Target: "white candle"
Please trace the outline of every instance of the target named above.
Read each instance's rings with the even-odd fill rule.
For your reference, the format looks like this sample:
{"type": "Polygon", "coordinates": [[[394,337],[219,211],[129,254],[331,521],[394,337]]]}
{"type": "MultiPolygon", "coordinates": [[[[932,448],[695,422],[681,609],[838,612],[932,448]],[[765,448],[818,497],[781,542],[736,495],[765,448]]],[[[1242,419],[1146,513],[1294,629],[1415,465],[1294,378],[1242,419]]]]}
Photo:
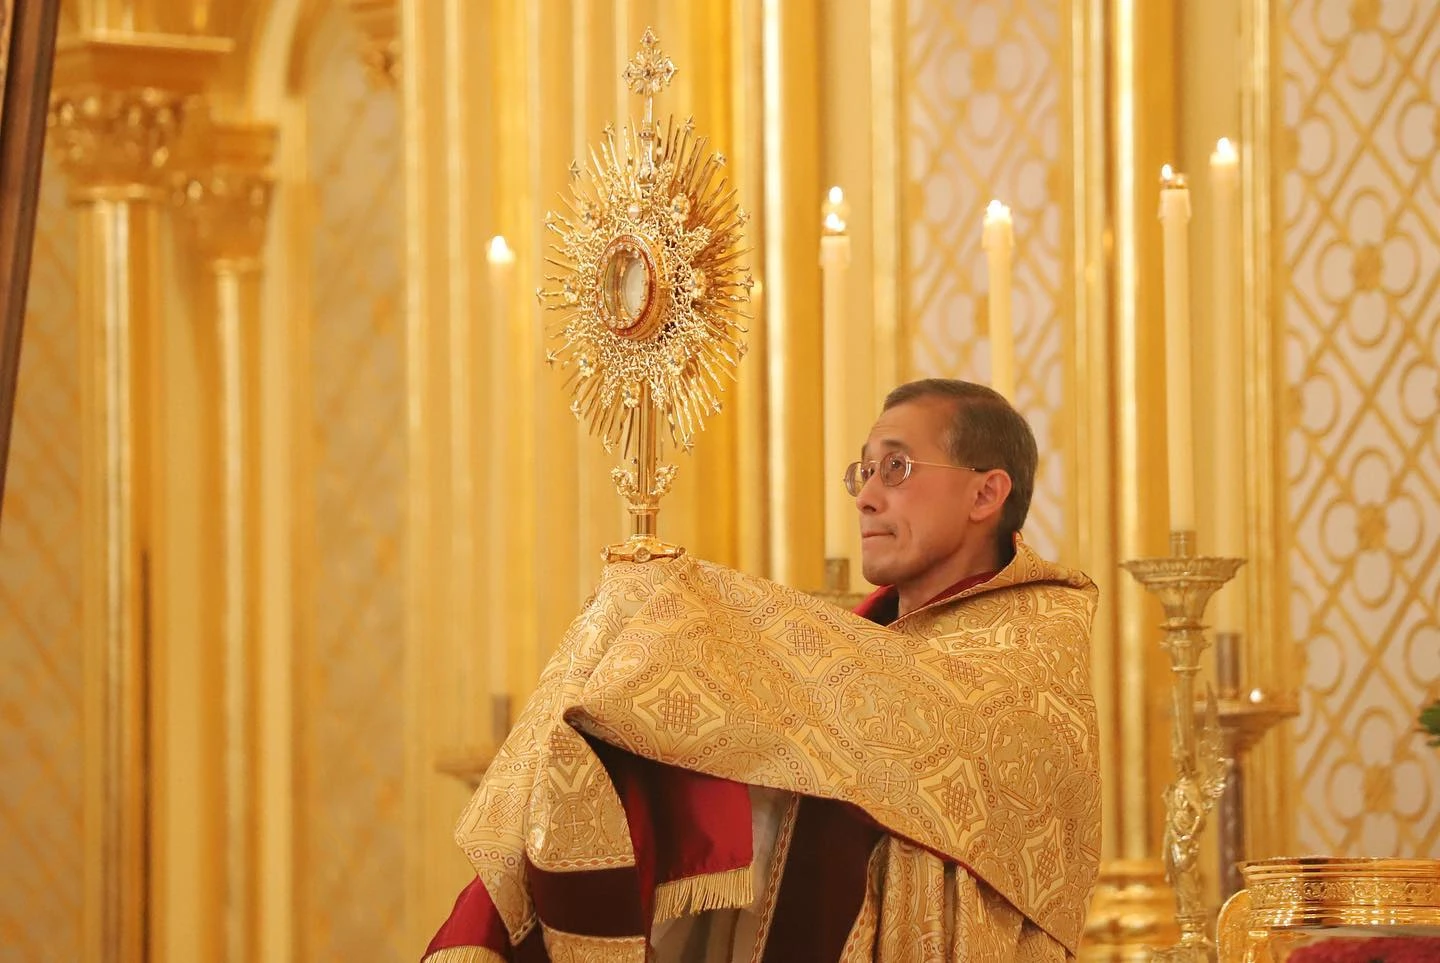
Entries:
{"type": "Polygon", "coordinates": [[[1162,222],[1166,381],[1167,441],[1170,503],[1170,530],[1175,531],[1195,531],[1191,375],[1191,330],[1189,313],[1188,252],[1189,192],[1183,177],[1166,165],[1163,170],[1160,197],[1160,218],[1162,222]]]}
{"type": "Polygon", "coordinates": [[[1238,180],[1238,156],[1229,139],[1220,139],[1210,159],[1210,185],[1212,205],[1214,338],[1212,383],[1217,388],[1213,399],[1216,436],[1212,455],[1216,525],[1215,553],[1222,555],[1244,555],[1244,520],[1242,455],[1245,443],[1241,400],[1243,354],[1235,280],[1239,242],[1235,229],[1238,180]]]}
{"type": "MultiPolygon", "coordinates": [[[[492,424],[504,424],[507,419],[496,414],[507,411],[514,403],[515,386],[514,341],[508,322],[512,301],[515,256],[502,235],[491,239],[487,252],[491,301],[491,311],[487,349],[489,357],[489,401],[492,413],[492,424]]],[[[509,698],[508,644],[511,636],[504,603],[490,606],[486,647],[491,694],[499,698],[509,698]]],[[[508,436],[491,436],[498,448],[487,460],[488,496],[494,504],[511,486],[508,436]]],[[[490,572],[502,600],[507,597],[507,573],[513,565],[503,538],[490,538],[490,572]]],[[[498,743],[507,733],[498,731],[493,734],[498,743]]]]}
{"type": "Polygon", "coordinates": [[[856,533],[856,510],[841,483],[844,468],[859,443],[857,439],[846,437],[848,397],[846,379],[849,340],[846,329],[845,296],[845,276],[851,260],[851,243],[847,232],[843,193],[838,186],[830,189],[822,209],[822,233],[820,251],[820,266],[822,271],[824,388],[823,445],[825,508],[825,558],[848,558],[856,533]]]}
{"type": "Polygon", "coordinates": [[[1014,335],[1012,317],[1012,269],[1014,238],[1011,210],[997,200],[992,200],[985,211],[981,244],[987,255],[989,290],[988,300],[989,334],[991,349],[991,385],[998,392],[1013,403],[1015,392],[1014,335]]]}
{"type": "MultiPolygon", "coordinates": [[[[1245,529],[1244,425],[1242,396],[1244,380],[1240,317],[1235,281],[1240,240],[1236,230],[1239,168],[1237,151],[1229,140],[1221,138],[1210,158],[1210,184],[1212,215],[1213,327],[1210,380],[1215,389],[1213,399],[1214,442],[1211,449],[1214,526],[1214,553],[1223,556],[1245,556],[1245,529]]],[[[1214,600],[1214,625],[1218,633],[1242,632],[1244,617],[1236,586],[1227,586],[1214,600]]]]}

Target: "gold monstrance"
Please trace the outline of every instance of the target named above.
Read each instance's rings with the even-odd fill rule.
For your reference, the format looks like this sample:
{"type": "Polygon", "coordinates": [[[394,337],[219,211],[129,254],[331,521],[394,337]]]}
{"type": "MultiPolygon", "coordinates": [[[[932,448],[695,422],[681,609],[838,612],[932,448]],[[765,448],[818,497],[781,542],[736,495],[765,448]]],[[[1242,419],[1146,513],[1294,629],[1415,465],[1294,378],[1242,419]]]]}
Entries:
{"type": "Polygon", "coordinates": [[[718,396],[743,355],[751,277],[742,264],[741,230],[748,217],[722,173],[724,154],[706,155],[706,138],[693,136],[693,121],[669,119],[661,132],[653,120],[653,97],[669,85],[676,68],[647,28],[639,50],[622,75],[631,90],[644,99],[644,122],[636,129],[628,124],[618,136],[609,125],[588,167],[572,162],[567,215],[550,212],[545,223],[558,237],[546,262],[558,270],[536,294],[544,307],[559,314],[549,333],[555,343],[546,361],[570,372],[565,385],[573,391],[572,412],[599,436],[608,453],[619,446],[626,464],[611,471],[618,491],[626,499],[633,525],[627,541],[604,549],[605,561],[641,561],[681,555],[685,549],[659,540],[656,527],[659,499],[668,492],[677,467],[662,463],[662,420],[673,445],[689,451],[706,417],[722,411],[718,396]]]}

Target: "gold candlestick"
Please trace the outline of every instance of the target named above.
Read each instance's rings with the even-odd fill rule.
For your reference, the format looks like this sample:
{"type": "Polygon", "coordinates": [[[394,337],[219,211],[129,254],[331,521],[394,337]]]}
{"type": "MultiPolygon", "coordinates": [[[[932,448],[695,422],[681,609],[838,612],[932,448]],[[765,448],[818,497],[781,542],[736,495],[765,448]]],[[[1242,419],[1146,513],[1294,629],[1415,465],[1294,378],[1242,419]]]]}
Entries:
{"type": "Polygon", "coordinates": [[[829,557],[825,559],[824,582],[821,590],[811,593],[814,597],[820,598],[842,608],[853,610],[863,601],[868,593],[863,591],[853,591],[850,586],[850,559],[842,557],[829,557]]]}
{"type": "MultiPolygon", "coordinates": [[[[1295,695],[1272,692],[1258,687],[1246,688],[1242,678],[1241,636],[1235,632],[1216,631],[1214,635],[1218,720],[1222,734],[1223,754],[1228,774],[1227,784],[1218,805],[1219,896],[1222,903],[1244,886],[1240,865],[1250,858],[1244,824],[1245,798],[1244,758],[1262,736],[1277,724],[1299,713],[1295,695]]],[[[1197,703],[1197,712],[1206,707],[1197,703]]]]}
{"type": "Polygon", "coordinates": [[[1220,806],[1219,829],[1220,897],[1223,902],[1244,886],[1240,865],[1250,858],[1243,820],[1245,806],[1243,764],[1246,755],[1264,734],[1280,722],[1299,714],[1295,696],[1254,688],[1242,693],[1238,686],[1226,687],[1223,682],[1218,703],[1218,720],[1223,737],[1224,757],[1230,776],[1220,806]]]}
{"type": "Polygon", "coordinates": [[[1175,892],[1180,940],[1175,946],[1156,951],[1153,959],[1192,963],[1216,960],[1215,944],[1209,931],[1210,910],[1205,904],[1199,868],[1200,838],[1208,816],[1225,785],[1226,772],[1213,694],[1203,724],[1197,723],[1195,710],[1195,677],[1200,667],[1200,657],[1207,644],[1201,619],[1210,597],[1234,576],[1244,559],[1193,555],[1194,531],[1180,531],[1171,533],[1171,556],[1131,560],[1121,564],[1149,591],[1160,599],[1165,611],[1163,646],[1170,656],[1174,683],[1172,694],[1173,733],[1171,747],[1176,776],[1165,792],[1166,819],[1163,854],[1167,878],[1175,892]]]}

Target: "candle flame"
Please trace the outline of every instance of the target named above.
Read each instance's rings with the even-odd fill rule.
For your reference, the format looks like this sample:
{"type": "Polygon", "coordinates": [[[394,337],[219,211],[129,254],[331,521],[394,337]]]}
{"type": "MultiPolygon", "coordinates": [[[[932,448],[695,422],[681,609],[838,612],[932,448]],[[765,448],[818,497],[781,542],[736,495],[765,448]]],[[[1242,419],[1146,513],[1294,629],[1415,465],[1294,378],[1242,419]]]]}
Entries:
{"type": "Polygon", "coordinates": [[[1169,163],[1162,166],[1160,181],[1162,188],[1169,189],[1181,189],[1187,187],[1185,175],[1176,171],[1169,163]]]}
{"type": "Polygon", "coordinates": [[[844,234],[847,228],[846,217],[848,213],[848,205],[845,201],[842,189],[838,186],[833,186],[826,192],[826,198],[822,206],[822,227],[825,234],[831,235],[844,234]]]}
{"type": "Polygon", "coordinates": [[[503,235],[495,235],[489,243],[487,254],[487,260],[493,264],[510,264],[515,262],[515,256],[503,235]]]}
{"type": "Polygon", "coordinates": [[[1010,209],[1004,204],[997,199],[992,199],[987,206],[985,217],[986,221],[1005,218],[1010,218],[1010,209]]]}
{"type": "Polygon", "coordinates": [[[1223,137],[1218,140],[1215,151],[1216,159],[1222,161],[1233,161],[1237,159],[1237,152],[1235,147],[1231,140],[1227,137],[1223,137]]]}

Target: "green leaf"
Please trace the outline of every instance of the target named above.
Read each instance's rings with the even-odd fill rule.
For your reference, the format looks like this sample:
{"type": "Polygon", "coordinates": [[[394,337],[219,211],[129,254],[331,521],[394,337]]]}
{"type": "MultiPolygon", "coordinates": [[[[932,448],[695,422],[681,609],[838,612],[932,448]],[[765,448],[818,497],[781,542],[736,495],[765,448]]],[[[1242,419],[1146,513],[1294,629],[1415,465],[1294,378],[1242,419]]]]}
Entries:
{"type": "Polygon", "coordinates": [[[1420,726],[1430,736],[1429,745],[1440,747],[1440,699],[1422,709],[1419,719],[1420,726]]]}

